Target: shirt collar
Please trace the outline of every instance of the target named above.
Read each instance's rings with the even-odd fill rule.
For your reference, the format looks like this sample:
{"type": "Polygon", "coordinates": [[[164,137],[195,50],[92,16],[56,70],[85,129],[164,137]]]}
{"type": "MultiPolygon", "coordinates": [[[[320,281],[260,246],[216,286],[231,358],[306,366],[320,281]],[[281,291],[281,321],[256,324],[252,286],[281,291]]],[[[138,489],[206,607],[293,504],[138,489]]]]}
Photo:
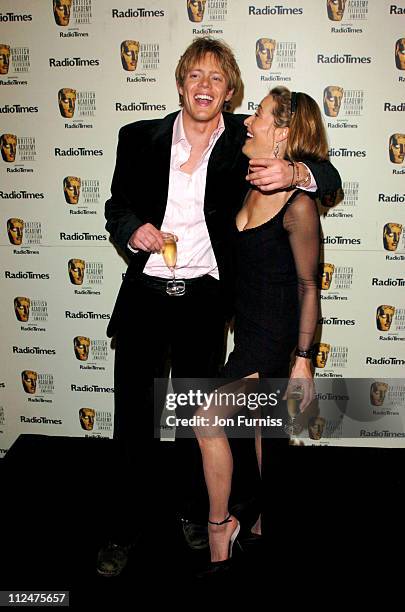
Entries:
{"type": "MultiPolygon", "coordinates": [[[[173,128],[173,132],[172,145],[176,145],[180,142],[184,142],[188,144],[187,138],[185,134],[183,123],[183,110],[178,115],[175,121],[173,128]]],[[[212,143],[213,139],[218,138],[222,133],[225,129],[224,119],[222,113],[221,113],[218,125],[212,134],[210,140],[210,144],[212,143]]]]}

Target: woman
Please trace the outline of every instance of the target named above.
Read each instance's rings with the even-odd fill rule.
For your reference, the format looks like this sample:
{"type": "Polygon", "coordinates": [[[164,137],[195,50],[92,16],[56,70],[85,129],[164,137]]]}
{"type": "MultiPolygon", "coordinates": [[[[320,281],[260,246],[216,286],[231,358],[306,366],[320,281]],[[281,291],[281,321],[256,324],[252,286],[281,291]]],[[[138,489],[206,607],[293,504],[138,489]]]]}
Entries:
{"type": "MultiPolygon", "coordinates": [[[[291,161],[292,180],[290,190],[262,193],[257,187],[250,190],[236,218],[235,243],[237,270],[237,284],[235,334],[235,346],[223,371],[223,376],[231,379],[270,377],[288,377],[291,352],[296,347],[295,360],[290,377],[302,391],[301,411],[313,400],[313,383],[311,367],[311,348],[318,318],[319,302],[317,279],[319,252],[319,218],[315,201],[306,193],[295,188],[295,182],[301,182],[295,163],[303,159],[319,161],[328,159],[328,146],[320,111],[315,101],[305,94],[292,92],[283,87],[276,87],[265,97],[254,114],[244,121],[248,131],[243,151],[248,158],[273,157],[285,158],[291,161]]],[[[238,520],[227,512],[232,473],[232,458],[227,437],[214,427],[195,429],[201,450],[210,503],[208,527],[212,563],[209,572],[215,572],[225,567],[240,528],[238,520]]],[[[214,411],[222,416],[230,414],[219,404],[198,412],[205,417],[214,411]]],[[[261,440],[256,443],[259,466],[261,462],[261,440]]],[[[260,535],[260,518],[251,531],[260,535]]],[[[235,382],[226,388],[236,390],[235,382]]]]}

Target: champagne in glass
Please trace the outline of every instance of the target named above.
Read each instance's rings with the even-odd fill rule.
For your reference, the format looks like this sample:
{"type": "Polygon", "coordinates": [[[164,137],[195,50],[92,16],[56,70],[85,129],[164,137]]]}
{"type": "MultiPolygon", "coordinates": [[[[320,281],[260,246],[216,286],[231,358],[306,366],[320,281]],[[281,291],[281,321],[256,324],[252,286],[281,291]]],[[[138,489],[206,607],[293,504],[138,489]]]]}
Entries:
{"type": "Polygon", "coordinates": [[[166,266],[173,272],[175,268],[177,260],[177,245],[174,236],[168,234],[168,235],[164,236],[164,245],[162,251],[163,256],[166,266]]]}
{"type": "Polygon", "coordinates": [[[287,393],[287,410],[289,417],[288,423],[284,429],[289,436],[300,434],[299,433],[301,429],[300,424],[295,420],[300,413],[300,403],[302,399],[302,389],[296,389],[292,390],[290,389],[287,393]]]}
{"type": "Polygon", "coordinates": [[[162,250],[162,254],[166,265],[173,275],[173,279],[167,282],[166,289],[166,294],[173,296],[182,296],[185,292],[185,282],[182,280],[176,280],[175,271],[177,260],[177,241],[175,236],[170,233],[162,233],[164,244],[162,250]]]}

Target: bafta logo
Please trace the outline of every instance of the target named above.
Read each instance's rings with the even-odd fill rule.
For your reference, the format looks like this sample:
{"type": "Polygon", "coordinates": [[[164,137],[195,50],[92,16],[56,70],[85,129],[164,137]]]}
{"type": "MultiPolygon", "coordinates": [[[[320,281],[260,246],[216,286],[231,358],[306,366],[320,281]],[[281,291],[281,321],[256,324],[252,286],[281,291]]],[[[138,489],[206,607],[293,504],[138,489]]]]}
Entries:
{"type": "Polygon", "coordinates": [[[395,307],[390,305],[379,305],[376,311],[376,323],[378,331],[389,331],[392,323],[393,318],[395,314],[395,307]]]}
{"type": "Polygon", "coordinates": [[[65,26],[69,25],[70,16],[71,12],[72,0],[53,0],[53,12],[56,24],[60,26],[65,26]]]}
{"type": "Polygon", "coordinates": [[[397,164],[403,164],[405,157],[405,134],[395,133],[390,136],[389,145],[389,152],[390,162],[397,164]]]}
{"type": "Polygon", "coordinates": [[[371,384],[370,389],[370,402],[372,406],[379,407],[383,405],[385,398],[386,393],[389,387],[389,385],[383,382],[376,381],[371,384]]]}
{"type": "Polygon", "coordinates": [[[189,19],[191,22],[198,23],[203,20],[205,8],[206,0],[187,0],[187,10],[189,19]]]}
{"type": "Polygon", "coordinates": [[[68,176],[63,179],[63,188],[65,199],[68,204],[74,205],[78,204],[80,195],[81,183],[81,178],[73,176],[68,176]]]}
{"type": "Polygon", "coordinates": [[[122,66],[124,70],[129,71],[135,71],[137,67],[140,44],[138,41],[132,40],[124,40],[121,44],[120,48],[121,60],[122,66]]]}
{"type": "Polygon", "coordinates": [[[76,100],[76,90],[71,88],[63,88],[58,91],[58,99],[59,109],[62,117],[70,119],[74,116],[76,100]]]}
{"type": "Polygon", "coordinates": [[[342,87],[329,85],[324,89],[323,98],[323,103],[325,115],[329,117],[337,117],[339,113],[343,96],[344,91],[342,87]]]}
{"type": "Polygon", "coordinates": [[[383,232],[383,241],[384,249],[390,251],[396,251],[399,243],[402,231],[402,224],[394,223],[388,223],[384,225],[383,232]]]}
{"type": "Polygon", "coordinates": [[[396,41],[395,48],[395,57],[396,67],[400,70],[405,70],[405,38],[401,38],[396,41]]]}
{"type": "Polygon", "coordinates": [[[16,157],[17,143],[17,136],[9,133],[5,133],[0,136],[0,147],[2,158],[6,163],[14,162],[16,157]]]}
{"type": "Polygon", "coordinates": [[[91,408],[81,408],[79,411],[79,418],[82,429],[89,431],[93,430],[95,417],[95,410],[91,408]]]}
{"type": "Polygon", "coordinates": [[[74,351],[76,358],[81,361],[87,361],[89,354],[90,342],[90,338],[82,336],[76,336],[73,341],[74,347],[74,351]]]}
{"type": "Polygon", "coordinates": [[[319,281],[320,281],[319,285],[321,290],[329,290],[330,288],[335,268],[334,264],[330,263],[320,263],[319,266],[319,281]]]}
{"type": "Polygon", "coordinates": [[[28,394],[35,394],[36,390],[37,380],[37,372],[28,370],[24,370],[21,374],[22,379],[22,383],[24,391],[28,394]]]}
{"type": "Polygon", "coordinates": [[[20,296],[22,297],[14,297],[14,309],[17,320],[21,322],[28,322],[29,318],[30,311],[30,307],[31,303],[29,297],[20,296]]]}
{"type": "Polygon", "coordinates": [[[326,421],[323,417],[317,416],[318,417],[313,417],[309,419],[308,424],[308,431],[310,439],[315,440],[320,440],[323,434],[324,429],[326,421]]]}
{"type": "Polygon", "coordinates": [[[272,66],[276,45],[276,41],[272,39],[268,38],[261,38],[256,41],[256,62],[259,69],[266,70],[270,70],[272,66]]]}
{"type": "Polygon", "coordinates": [[[81,259],[70,259],[68,263],[68,270],[70,281],[73,285],[82,285],[84,279],[85,269],[85,261],[81,259]]]}
{"type": "Polygon", "coordinates": [[[330,344],[324,343],[319,343],[314,346],[313,361],[313,365],[318,368],[324,368],[327,362],[328,357],[330,350],[330,344]]]}
{"type": "Polygon", "coordinates": [[[328,18],[333,21],[341,21],[343,17],[345,8],[346,0],[327,0],[327,8],[328,18]]]}
{"type": "Polygon", "coordinates": [[[7,220],[7,231],[9,240],[11,244],[15,246],[19,246],[22,244],[23,238],[24,221],[19,218],[11,218],[7,220]]]}
{"type": "Polygon", "coordinates": [[[0,75],[5,75],[7,74],[9,69],[10,55],[10,46],[2,43],[0,43],[0,75]]]}

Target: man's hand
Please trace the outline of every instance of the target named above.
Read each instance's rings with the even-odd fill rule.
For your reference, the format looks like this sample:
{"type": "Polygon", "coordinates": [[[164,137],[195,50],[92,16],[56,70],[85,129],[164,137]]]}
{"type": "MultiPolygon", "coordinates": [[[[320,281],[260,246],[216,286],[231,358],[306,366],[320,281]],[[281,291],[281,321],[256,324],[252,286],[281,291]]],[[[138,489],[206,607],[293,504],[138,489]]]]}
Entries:
{"type": "Polygon", "coordinates": [[[154,253],[160,252],[163,247],[163,241],[162,234],[156,227],[149,223],[146,223],[138,228],[132,235],[129,240],[129,243],[132,248],[154,253]]]}
{"type": "Polygon", "coordinates": [[[251,184],[260,188],[263,192],[283,189],[287,189],[291,186],[293,179],[293,168],[290,162],[286,160],[267,158],[250,159],[249,166],[249,173],[246,178],[251,184]]]}

